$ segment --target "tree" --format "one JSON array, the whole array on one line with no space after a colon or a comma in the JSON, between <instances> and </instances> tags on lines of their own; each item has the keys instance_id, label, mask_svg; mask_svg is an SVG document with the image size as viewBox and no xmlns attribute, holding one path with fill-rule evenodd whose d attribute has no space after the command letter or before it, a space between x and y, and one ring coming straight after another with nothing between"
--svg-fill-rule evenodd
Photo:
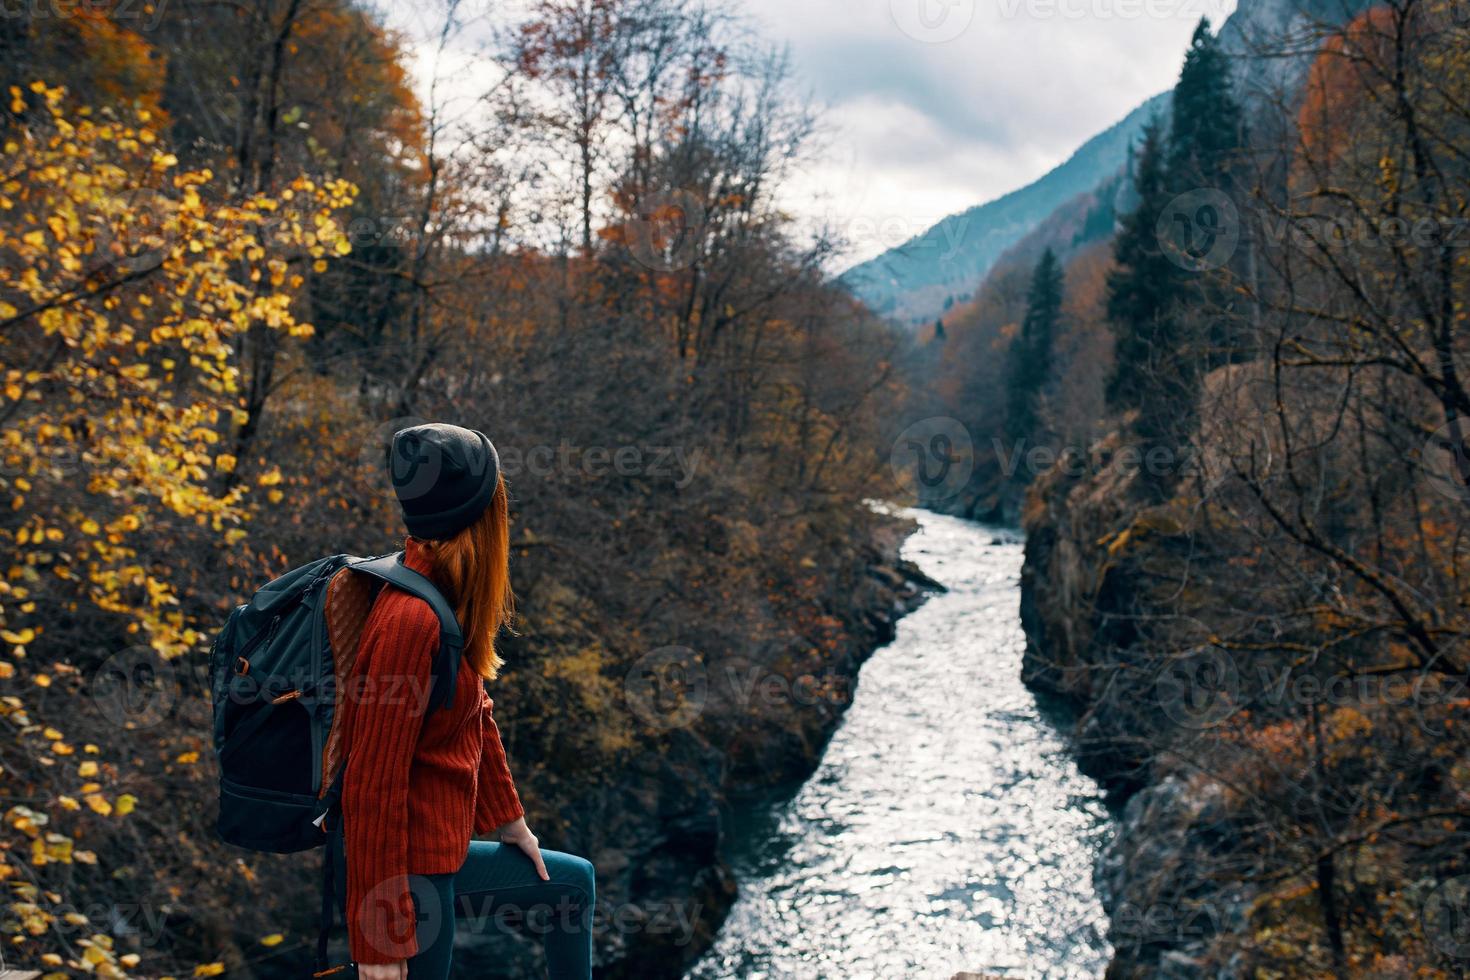
<instances>
[{"instance_id":1,"label":"tree","mask_svg":"<svg viewBox=\"0 0 1470 980\"><path fill-rule=\"evenodd\" d=\"M1146 454L1159 447L1176 457L1193 432L1200 382L1200 363L1182 311L1182 271L1160 242L1157 229L1172 196L1164 163L1165 144L1157 121L1148 125L1136 161L1135 186L1138 206L1124 218L1114 246L1116 269L1108 278L1107 318L1115 337L1115 364L1106 392L1109 407L1118 412L1136 411L1132 429L1143 445L1136 448ZM1164 474L1151 469L1155 491L1162 495L1171 489L1173 468Z\"/></svg>"},{"instance_id":2,"label":"tree","mask_svg":"<svg viewBox=\"0 0 1470 980\"><path fill-rule=\"evenodd\" d=\"M213 477L236 467L222 434L244 414L232 348L248 330L303 337L313 329L292 312L304 279L292 266L321 264L349 249L335 216L351 203L354 189L345 182L289 181L278 198L258 194L224 205L213 173L181 170L146 112L131 117L116 106L105 116L82 107L69 115L64 90L36 81L28 88L35 108L12 86L10 109L27 124L6 133L0 166L10 177L0 195L0 423L0 490L9 504L0 520L0 547L7 556L0 629L7 646L0 679L15 678L0 710L10 730L0 771L2 792L29 805L6 809L0 878L16 877L15 910L25 925L6 953L98 976L123 977L139 958L114 948L116 927L76 914L63 921L57 907L87 907L93 872L106 870L111 900L125 904L139 881L95 850L113 834L129 834L125 821L137 800L116 773L129 765L128 748L97 736L98 721L84 708L83 676L101 667L99 652L131 643L141 658L183 672L207 635L177 564L184 552L232 564L258 496L278 502L282 475L274 467L251 483L219 491ZM76 942L55 944L69 922L91 930ZM79 749L75 765L57 764Z\"/></svg>"},{"instance_id":3,"label":"tree","mask_svg":"<svg viewBox=\"0 0 1470 980\"><path fill-rule=\"evenodd\" d=\"M1235 267L1253 264L1255 252L1240 216L1244 209L1238 174L1247 141L1242 109L1234 95L1230 60L1210 28L1209 20L1202 18L1194 33L1173 95L1166 161L1167 183L1175 201L1163 230L1168 237L1167 246L1185 265L1181 288L1198 326L1196 333L1209 367L1246 358L1249 345L1238 314L1231 307L1232 292L1223 285L1215 261ZM1229 251L1215 255L1212 249L1222 242L1231 243ZM1192 268L1193 261L1202 258L1210 267Z\"/></svg>"},{"instance_id":4,"label":"tree","mask_svg":"<svg viewBox=\"0 0 1470 980\"><path fill-rule=\"evenodd\" d=\"M1202 188L1230 191L1231 168L1245 143L1242 111L1232 92L1230 61L1210 27L1208 19L1202 18L1195 30L1173 93L1166 165L1170 189L1176 194Z\"/></svg>"},{"instance_id":5,"label":"tree","mask_svg":"<svg viewBox=\"0 0 1470 980\"><path fill-rule=\"evenodd\" d=\"M603 165L607 133L616 104L614 89L615 68L629 28L626 15L627 0L538 0L531 17L519 29L512 52L518 70L541 86L554 102L547 112L538 115L536 122L565 142L575 158L574 196L578 215L580 244L584 254L590 254L593 246L594 200L599 169Z\"/></svg>"},{"instance_id":6,"label":"tree","mask_svg":"<svg viewBox=\"0 0 1470 980\"><path fill-rule=\"evenodd\" d=\"M1064 289L1064 272L1053 250L1047 247L1034 270L1027 298L1027 309L1019 333L1010 350L1007 379L1007 434L1013 445L1034 435L1038 426L1038 400L1042 389L1050 377L1055 339L1058 333Z\"/></svg>"}]
</instances>

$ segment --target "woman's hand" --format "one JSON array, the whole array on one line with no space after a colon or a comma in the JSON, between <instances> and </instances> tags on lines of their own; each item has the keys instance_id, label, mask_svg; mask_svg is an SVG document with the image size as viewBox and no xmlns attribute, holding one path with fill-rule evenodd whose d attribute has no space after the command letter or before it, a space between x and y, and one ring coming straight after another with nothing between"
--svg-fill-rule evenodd
<instances>
[{"instance_id":1,"label":"woman's hand","mask_svg":"<svg viewBox=\"0 0 1470 980\"><path fill-rule=\"evenodd\" d=\"M360 980L406 980L407 974L407 960L402 960L387 964L359 964L356 971Z\"/></svg>"},{"instance_id":2,"label":"woman's hand","mask_svg":"<svg viewBox=\"0 0 1470 980\"><path fill-rule=\"evenodd\" d=\"M529 829L523 817L500 828L498 833L501 842L518 848L531 859L541 880L549 882L549 876L540 852L537 839Z\"/></svg>"}]
</instances>

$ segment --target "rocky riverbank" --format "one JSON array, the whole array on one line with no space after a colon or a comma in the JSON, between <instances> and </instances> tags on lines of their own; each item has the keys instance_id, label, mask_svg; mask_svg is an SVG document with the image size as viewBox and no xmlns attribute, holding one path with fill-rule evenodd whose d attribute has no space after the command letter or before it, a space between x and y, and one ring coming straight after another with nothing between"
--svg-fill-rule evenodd
<instances>
[{"instance_id":1,"label":"rocky riverbank","mask_svg":"<svg viewBox=\"0 0 1470 980\"><path fill-rule=\"evenodd\" d=\"M1189 736L1161 714L1156 679L1133 667L1138 622L1147 618L1158 566L1179 542L1178 525L1166 508L1127 513L1130 477L1108 470L1084 480L1049 474L1034 487L1025 516L1026 558L1022 576L1022 618L1028 641L1023 668L1025 682L1035 691L1064 700L1075 713L1074 745L1081 767L1105 786L1118 813L1118 830L1099 860L1094 880L1110 920L1109 938L1115 950L1108 978L1235 976L1218 962L1217 938L1244 930L1252 896L1244 886L1219 874L1231 848L1240 842L1233 814L1217 785L1196 778L1170 754L1171 742Z\"/></svg>"},{"instance_id":2,"label":"rocky riverbank","mask_svg":"<svg viewBox=\"0 0 1470 980\"><path fill-rule=\"evenodd\" d=\"M767 793L798 784L812 772L847 707L859 669L872 652L893 638L897 621L942 587L900 556L900 547L914 529L913 521L879 515L868 541L848 548L846 562L821 571L833 578L830 631L833 647L754 644L726 655L676 664L686 672L682 690L670 701L640 707L646 720L665 722L658 744L625 753L623 766L552 813L536 817L544 846L557 847L560 839L596 841L582 850L598 867L600 895L595 923L599 977L647 980L678 977L709 946L736 896L736 885L720 854L729 803L746 794ZM490 916L461 923L456 957L463 975L506 978L540 975L540 950L520 930Z\"/></svg>"},{"instance_id":3,"label":"rocky riverbank","mask_svg":"<svg viewBox=\"0 0 1470 980\"><path fill-rule=\"evenodd\" d=\"M846 581L842 602L831 609L841 640L831 649L754 648L709 664L702 681L703 704L699 723L671 734L668 754L646 757L646 768L623 786L607 812L619 828L621 844L597 855L611 910L626 909L629 923L654 910L665 919L663 931L622 929L610 916L601 946L606 956L599 975L617 979L679 977L711 942L736 896L736 886L721 856L725 812L731 802L743 796L794 787L812 773L849 703L859 669L872 652L893 639L897 621L943 587L898 555L915 526L910 521L883 516L868 543L854 552L852 568L839 573Z\"/></svg>"}]
</instances>

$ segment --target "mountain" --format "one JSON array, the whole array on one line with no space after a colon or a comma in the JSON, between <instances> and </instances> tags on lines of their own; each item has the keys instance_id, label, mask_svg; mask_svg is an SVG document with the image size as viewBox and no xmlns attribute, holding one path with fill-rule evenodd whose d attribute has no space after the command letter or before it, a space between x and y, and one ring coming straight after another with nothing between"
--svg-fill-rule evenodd
<instances>
[{"instance_id":1,"label":"mountain","mask_svg":"<svg viewBox=\"0 0 1470 980\"><path fill-rule=\"evenodd\" d=\"M1058 209L1115 177L1126 162L1129 146L1155 112L1167 120L1171 93L1163 93L1147 101L1117 124L1085 143L1070 159L1035 182L994 201L945 218L923 234L842 274L841 281L876 312L909 325L928 324L953 304L970 297L1002 255L1028 235ZM1267 123L1265 109L1290 102L1317 52L1324 31L1348 21L1370 5L1372 0L1242 0L1219 30L1223 49L1235 59L1237 89L1257 123Z\"/></svg>"},{"instance_id":2,"label":"mountain","mask_svg":"<svg viewBox=\"0 0 1470 980\"><path fill-rule=\"evenodd\" d=\"M1168 115L1169 92L1152 98L1115 125L1085 143L1069 159L1033 183L993 201L946 218L917 237L844 273L840 280L877 313L910 324L929 323L953 302L968 298L1000 256L1066 202L1093 190L1125 166L1130 146L1153 114Z\"/></svg>"}]
</instances>

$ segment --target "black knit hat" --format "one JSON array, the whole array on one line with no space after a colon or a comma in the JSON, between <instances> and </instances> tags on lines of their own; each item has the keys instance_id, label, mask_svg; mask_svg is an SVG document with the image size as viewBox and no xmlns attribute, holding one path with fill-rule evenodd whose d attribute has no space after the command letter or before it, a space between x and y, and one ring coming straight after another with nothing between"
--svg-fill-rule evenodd
<instances>
[{"instance_id":1,"label":"black knit hat","mask_svg":"<svg viewBox=\"0 0 1470 980\"><path fill-rule=\"evenodd\" d=\"M474 523L490 503L498 481L499 471L498 455L489 438L479 431L435 422L402 430L394 435L389 452L388 465L395 492L400 502L407 531L414 537L429 539L449 539Z\"/></svg>"}]
</instances>

